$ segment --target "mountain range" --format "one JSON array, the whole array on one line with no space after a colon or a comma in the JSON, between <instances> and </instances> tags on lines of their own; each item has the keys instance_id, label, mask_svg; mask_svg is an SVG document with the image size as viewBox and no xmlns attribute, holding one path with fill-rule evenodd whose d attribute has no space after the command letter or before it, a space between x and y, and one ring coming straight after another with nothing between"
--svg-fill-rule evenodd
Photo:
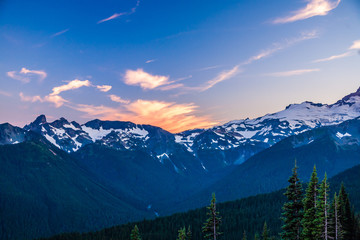
<instances>
[{"instance_id":1,"label":"mountain range","mask_svg":"<svg viewBox=\"0 0 360 240\"><path fill-rule=\"evenodd\" d=\"M211 192L215 192L221 202L277 190L284 187L295 158L300 168L300 176L306 181L315 163L321 177L326 171L329 177L333 176L360 163L360 89L331 105L307 102L290 105L282 111L254 119L237 120L207 129L196 129L174 134L155 126L134 124L129 122L93 120L81 125L74 121L70 122L64 118L48 123L44 114L37 117L35 121L22 128L6 123L0 125L0 162L2 166L0 194L1 198L0 213L5 221L0 223L1 239L26 239L54 234L67 231L87 231L144 218L151 218L206 205Z\"/></svg>"}]
</instances>

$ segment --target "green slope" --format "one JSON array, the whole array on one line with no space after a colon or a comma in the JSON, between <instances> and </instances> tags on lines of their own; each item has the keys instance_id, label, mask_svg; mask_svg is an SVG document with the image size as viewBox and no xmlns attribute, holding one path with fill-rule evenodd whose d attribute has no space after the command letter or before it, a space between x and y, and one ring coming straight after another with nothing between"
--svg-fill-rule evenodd
<instances>
[{"instance_id":1,"label":"green slope","mask_svg":"<svg viewBox=\"0 0 360 240\"><path fill-rule=\"evenodd\" d=\"M29 239L42 236L47 236L62 232L75 231L88 231L141 218L150 214L133 207L118 198L101 185L93 181L86 171L80 168L70 156L42 140L36 140L17 144L0 146L0 239Z\"/></svg>"},{"instance_id":2,"label":"green slope","mask_svg":"<svg viewBox=\"0 0 360 240\"><path fill-rule=\"evenodd\" d=\"M254 233L262 231L263 224L266 221L272 235L277 236L280 230L281 224L280 218L281 214L281 209L285 200L284 194L284 189L273 193L263 194L234 201L217 204L218 208L223 220L221 231L224 233L221 239L232 240L238 240L242 235L244 230L246 231L249 239L253 239ZM206 208L201 208L184 213L180 213L165 217L158 218L154 220L143 221L114 227L95 232L84 234L75 233L59 235L48 239L49 240L98 240L105 239L122 240L129 239L131 230L136 223L142 233L142 240L163 240L176 239L177 234L177 230L184 226L191 226L193 233L193 240L198 240L203 239L201 235L201 227L206 218ZM335 191L338 191L342 181L350 195L350 199L357 212L360 212L360 201L359 197L360 183L360 164L335 176L329 180L331 191L331 197ZM288 171L288 176L292 173Z\"/></svg>"}]
</instances>

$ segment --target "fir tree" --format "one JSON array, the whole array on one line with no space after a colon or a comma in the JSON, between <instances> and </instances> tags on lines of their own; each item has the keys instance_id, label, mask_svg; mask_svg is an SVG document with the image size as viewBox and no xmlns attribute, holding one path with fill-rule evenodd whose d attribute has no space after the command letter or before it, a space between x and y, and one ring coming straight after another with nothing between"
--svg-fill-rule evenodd
<instances>
[{"instance_id":1,"label":"fir tree","mask_svg":"<svg viewBox=\"0 0 360 240\"><path fill-rule=\"evenodd\" d=\"M323 180L320 186L319 194L316 217L316 221L318 225L318 231L320 234L321 239L328 240L329 238L329 199L328 195L329 189L329 185L327 181L327 177L326 172Z\"/></svg>"},{"instance_id":2,"label":"fir tree","mask_svg":"<svg viewBox=\"0 0 360 240\"><path fill-rule=\"evenodd\" d=\"M260 240L259 234L257 232L254 237L254 240Z\"/></svg>"},{"instance_id":3,"label":"fir tree","mask_svg":"<svg viewBox=\"0 0 360 240\"><path fill-rule=\"evenodd\" d=\"M192 238L192 232L190 227L189 225L187 231L186 236L186 240L191 240Z\"/></svg>"},{"instance_id":4,"label":"fir tree","mask_svg":"<svg viewBox=\"0 0 360 240\"><path fill-rule=\"evenodd\" d=\"M262 237L263 240L269 240L269 235L267 227L267 223L265 221L264 223Z\"/></svg>"},{"instance_id":5,"label":"fir tree","mask_svg":"<svg viewBox=\"0 0 360 240\"><path fill-rule=\"evenodd\" d=\"M247 240L246 230L245 232L244 230L242 240Z\"/></svg>"},{"instance_id":6,"label":"fir tree","mask_svg":"<svg viewBox=\"0 0 360 240\"><path fill-rule=\"evenodd\" d=\"M316 167L314 166L310 181L306 190L305 198L303 200L304 213L302 221L302 229L303 227L302 235L302 239L305 240L315 240L319 239L319 232L318 225L316 219L317 198L318 196L318 178L317 176Z\"/></svg>"},{"instance_id":7,"label":"fir tree","mask_svg":"<svg viewBox=\"0 0 360 240\"><path fill-rule=\"evenodd\" d=\"M347 240L351 240L353 236L354 231L353 226L354 221L352 212L351 210L349 198L344 186L344 184L342 184L340 189L339 196L339 205L340 221L342 228L342 235L343 239Z\"/></svg>"},{"instance_id":8,"label":"fir tree","mask_svg":"<svg viewBox=\"0 0 360 240\"><path fill-rule=\"evenodd\" d=\"M185 240L187 239L186 236L187 238L186 231L185 227L182 228L178 230L178 235L177 240Z\"/></svg>"},{"instance_id":9,"label":"fir tree","mask_svg":"<svg viewBox=\"0 0 360 240\"><path fill-rule=\"evenodd\" d=\"M131 240L141 240L141 238L139 230L137 225L136 224L131 232L131 236L130 234L131 237Z\"/></svg>"},{"instance_id":10,"label":"fir tree","mask_svg":"<svg viewBox=\"0 0 360 240\"><path fill-rule=\"evenodd\" d=\"M299 240L301 231L302 210L303 206L302 201L302 186L300 181L298 177L297 170L298 168L295 160L295 165L292 171L292 176L288 179L289 185L287 191L283 194L287 197L287 201L283 207L282 219L284 223L282 227L281 238L285 240Z\"/></svg>"},{"instance_id":11,"label":"fir tree","mask_svg":"<svg viewBox=\"0 0 360 240\"><path fill-rule=\"evenodd\" d=\"M340 220L339 201L336 193L335 192L334 197L332 203L330 207L329 216L329 235L330 239L336 240L340 240L342 236L341 225Z\"/></svg>"},{"instance_id":12,"label":"fir tree","mask_svg":"<svg viewBox=\"0 0 360 240\"><path fill-rule=\"evenodd\" d=\"M216 202L215 193L213 193L211 203L209 207L207 207L208 211L207 213L208 217L208 218L204 224L202 231L204 234L205 239L211 239L216 240L221 233L219 231L219 227L221 222L221 218L219 216L219 212L217 212L216 207Z\"/></svg>"}]
</instances>

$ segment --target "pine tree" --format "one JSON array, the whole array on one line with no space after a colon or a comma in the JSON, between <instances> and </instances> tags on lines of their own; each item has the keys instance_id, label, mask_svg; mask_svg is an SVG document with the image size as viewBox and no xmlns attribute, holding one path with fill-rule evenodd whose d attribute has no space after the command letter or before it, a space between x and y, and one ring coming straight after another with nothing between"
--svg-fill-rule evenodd
<instances>
[{"instance_id":1,"label":"pine tree","mask_svg":"<svg viewBox=\"0 0 360 240\"><path fill-rule=\"evenodd\" d=\"M141 240L141 238L138 227L136 224L131 232L131 236L130 234L131 240Z\"/></svg>"},{"instance_id":2,"label":"pine tree","mask_svg":"<svg viewBox=\"0 0 360 240\"><path fill-rule=\"evenodd\" d=\"M269 240L269 235L267 227L267 223L265 221L264 223L262 237L263 240Z\"/></svg>"},{"instance_id":3,"label":"pine tree","mask_svg":"<svg viewBox=\"0 0 360 240\"><path fill-rule=\"evenodd\" d=\"M206 221L203 226L202 231L205 235L205 239L211 239L216 240L221 233L219 231L219 227L221 222L221 218L219 216L219 212L216 211L216 202L215 193L213 193L211 203L209 207L207 207L208 211L207 214L209 218Z\"/></svg>"},{"instance_id":4,"label":"pine tree","mask_svg":"<svg viewBox=\"0 0 360 240\"><path fill-rule=\"evenodd\" d=\"M177 240L186 240L186 231L185 227L182 228L178 230L178 235Z\"/></svg>"},{"instance_id":5,"label":"pine tree","mask_svg":"<svg viewBox=\"0 0 360 240\"><path fill-rule=\"evenodd\" d=\"M283 194L287 197L287 201L283 207L282 219L284 223L282 227L281 238L285 240L300 240L302 214L302 210L303 206L302 201L302 186L300 181L298 177L297 170L298 168L295 160L295 165L292 171L292 176L288 179L289 185L287 191Z\"/></svg>"},{"instance_id":6,"label":"pine tree","mask_svg":"<svg viewBox=\"0 0 360 240\"><path fill-rule=\"evenodd\" d=\"M254 237L254 240L260 240L259 234L257 232Z\"/></svg>"},{"instance_id":7,"label":"pine tree","mask_svg":"<svg viewBox=\"0 0 360 240\"><path fill-rule=\"evenodd\" d=\"M329 189L329 185L327 181L327 177L326 172L323 180L320 186L318 201L316 216L316 221L318 225L318 233L320 233L320 235L321 239L328 240L329 238L329 199L328 195Z\"/></svg>"},{"instance_id":8,"label":"pine tree","mask_svg":"<svg viewBox=\"0 0 360 240\"><path fill-rule=\"evenodd\" d=\"M245 232L244 230L242 240L247 240L246 230Z\"/></svg>"},{"instance_id":9,"label":"pine tree","mask_svg":"<svg viewBox=\"0 0 360 240\"><path fill-rule=\"evenodd\" d=\"M186 236L186 240L191 240L192 238L192 232L190 227L189 225L187 231Z\"/></svg>"},{"instance_id":10,"label":"pine tree","mask_svg":"<svg viewBox=\"0 0 360 240\"><path fill-rule=\"evenodd\" d=\"M353 236L354 228L353 230L354 222L353 215L351 210L349 198L344 186L344 184L342 184L340 189L339 196L339 205L340 221L342 228L342 235L343 239L350 240L351 240Z\"/></svg>"},{"instance_id":11,"label":"pine tree","mask_svg":"<svg viewBox=\"0 0 360 240\"><path fill-rule=\"evenodd\" d=\"M306 190L305 198L303 200L304 213L302 221L302 229L303 227L302 235L302 239L305 240L317 240L319 237L318 225L316 221L316 213L318 193L318 179L316 169L315 165L311 176L310 181Z\"/></svg>"},{"instance_id":12,"label":"pine tree","mask_svg":"<svg viewBox=\"0 0 360 240\"><path fill-rule=\"evenodd\" d=\"M340 240L342 236L341 225L340 220L339 205L339 201L336 193L335 192L334 197L330 208L329 215L329 235L330 239L336 240Z\"/></svg>"}]
</instances>

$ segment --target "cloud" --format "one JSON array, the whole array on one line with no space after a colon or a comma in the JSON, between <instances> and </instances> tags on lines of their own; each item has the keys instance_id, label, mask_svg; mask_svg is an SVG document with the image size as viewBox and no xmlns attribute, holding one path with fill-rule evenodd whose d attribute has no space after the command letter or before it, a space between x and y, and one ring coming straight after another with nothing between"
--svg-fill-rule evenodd
<instances>
[{"instance_id":1,"label":"cloud","mask_svg":"<svg viewBox=\"0 0 360 240\"><path fill-rule=\"evenodd\" d=\"M309 73L316 72L320 71L320 69L299 69L301 70L296 70L281 72L277 72L273 73L265 74L266 76L281 77L287 77L301 75Z\"/></svg>"},{"instance_id":2,"label":"cloud","mask_svg":"<svg viewBox=\"0 0 360 240\"><path fill-rule=\"evenodd\" d=\"M275 19L273 22L275 24L280 24L293 22L310 18L316 16L324 16L328 14L329 12L337 7L341 1L341 0L332 1L330 0L307 0L308 4L303 8L293 12L288 16L280 18Z\"/></svg>"},{"instance_id":3,"label":"cloud","mask_svg":"<svg viewBox=\"0 0 360 240\"><path fill-rule=\"evenodd\" d=\"M112 86L108 85L100 85L96 86L96 88L103 92L107 92L111 90Z\"/></svg>"},{"instance_id":4,"label":"cloud","mask_svg":"<svg viewBox=\"0 0 360 240\"><path fill-rule=\"evenodd\" d=\"M130 121L139 124L148 124L158 126L171 132L178 132L195 128L206 128L217 124L217 122L213 121L207 116L196 116L196 110L198 107L191 103L189 104L178 104L173 102L155 101L157 100L152 101L144 100L139 99L139 100L133 102L120 108L113 108L101 105L99 106L79 104L71 107L72 108L85 113L87 118L99 118L105 120L111 120Z\"/></svg>"},{"instance_id":5,"label":"cloud","mask_svg":"<svg viewBox=\"0 0 360 240\"><path fill-rule=\"evenodd\" d=\"M146 64L154 62L158 59L152 59L148 60L144 63L148 63Z\"/></svg>"},{"instance_id":6,"label":"cloud","mask_svg":"<svg viewBox=\"0 0 360 240\"><path fill-rule=\"evenodd\" d=\"M158 87L161 86L170 84L171 82L167 81L169 80L169 76L153 75L143 71L143 69L138 69L136 70L127 70L124 77L124 82L129 85L139 85L141 88L146 89L153 89Z\"/></svg>"},{"instance_id":7,"label":"cloud","mask_svg":"<svg viewBox=\"0 0 360 240\"><path fill-rule=\"evenodd\" d=\"M312 61L315 63L330 61L343 58L350 56L354 55L353 54L352 52L345 52L345 53L338 55L334 55L327 58L320 59Z\"/></svg>"},{"instance_id":8,"label":"cloud","mask_svg":"<svg viewBox=\"0 0 360 240\"><path fill-rule=\"evenodd\" d=\"M129 104L130 102L129 100L125 100L118 96L114 95L109 95L110 99L115 102L125 104Z\"/></svg>"},{"instance_id":9,"label":"cloud","mask_svg":"<svg viewBox=\"0 0 360 240\"><path fill-rule=\"evenodd\" d=\"M28 102L43 102L43 99L39 96L25 96L21 91L19 94L21 101Z\"/></svg>"},{"instance_id":10,"label":"cloud","mask_svg":"<svg viewBox=\"0 0 360 240\"><path fill-rule=\"evenodd\" d=\"M21 91L19 95L21 99L21 101L28 102L49 102L54 104L56 108L57 108L61 107L64 103L68 103L70 102L66 100L60 96L58 95L62 92L77 89L84 86L91 86L91 85L90 81L86 80L83 81L76 79L67 83L67 84L56 87L53 88L51 93L48 95L42 98L41 96L25 96Z\"/></svg>"},{"instance_id":11,"label":"cloud","mask_svg":"<svg viewBox=\"0 0 360 240\"><path fill-rule=\"evenodd\" d=\"M54 96L55 95L59 95L61 92L70 90L77 89L84 86L88 87L91 86L91 82L88 80L84 80L84 81L76 79L74 80L73 80L64 85L58 86L59 87L55 87L51 90L53 91L50 95Z\"/></svg>"},{"instance_id":12,"label":"cloud","mask_svg":"<svg viewBox=\"0 0 360 240\"><path fill-rule=\"evenodd\" d=\"M137 0L135 7L131 8L132 9L128 12L115 13L109 17L101 20L97 22L98 24L108 21L118 18L124 15L130 15L136 12L137 7L140 5L140 0Z\"/></svg>"},{"instance_id":13,"label":"cloud","mask_svg":"<svg viewBox=\"0 0 360 240\"><path fill-rule=\"evenodd\" d=\"M0 90L0 95L7 96L8 97L12 96L12 94L5 91Z\"/></svg>"},{"instance_id":14,"label":"cloud","mask_svg":"<svg viewBox=\"0 0 360 240\"><path fill-rule=\"evenodd\" d=\"M47 76L47 74L45 71L41 70L30 70L26 68L23 67L19 72L13 71L11 71L7 72L7 76L13 79L20 81L24 83L28 83L30 82L32 78L36 78L40 81L44 80Z\"/></svg>"},{"instance_id":15,"label":"cloud","mask_svg":"<svg viewBox=\"0 0 360 240\"><path fill-rule=\"evenodd\" d=\"M353 44L349 49L351 50L356 49L354 50L359 50L360 48L360 40L356 40L358 41L354 41Z\"/></svg>"},{"instance_id":16,"label":"cloud","mask_svg":"<svg viewBox=\"0 0 360 240\"><path fill-rule=\"evenodd\" d=\"M315 30L312 31L302 32L300 36L295 38L287 39L284 41L280 43L274 43L272 47L265 50L263 50L258 54L249 58L248 60L240 64L241 65L246 65L250 64L254 62L270 56L275 53L279 51L292 46L303 41L316 38L318 37L318 32Z\"/></svg>"},{"instance_id":17,"label":"cloud","mask_svg":"<svg viewBox=\"0 0 360 240\"><path fill-rule=\"evenodd\" d=\"M56 37L65 33L69 31L71 29L65 29L63 30L58 32L50 36L52 38Z\"/></svg>"},{"instance_id":18,"label":"cloud","mask_svg":"<svg viewBox=\"0 0 360 240\"><path fill-rule=\"evenodd\" d=\"M235 75L239 73L239 65L237 65L232 68L232 69L225 71L224 71L219 74L213 79L207 82L205 86L201 89L201 91L205 91L211 88L216 85L216 84L231 78L235 76Z\"/></svg>"}]
</instances>

